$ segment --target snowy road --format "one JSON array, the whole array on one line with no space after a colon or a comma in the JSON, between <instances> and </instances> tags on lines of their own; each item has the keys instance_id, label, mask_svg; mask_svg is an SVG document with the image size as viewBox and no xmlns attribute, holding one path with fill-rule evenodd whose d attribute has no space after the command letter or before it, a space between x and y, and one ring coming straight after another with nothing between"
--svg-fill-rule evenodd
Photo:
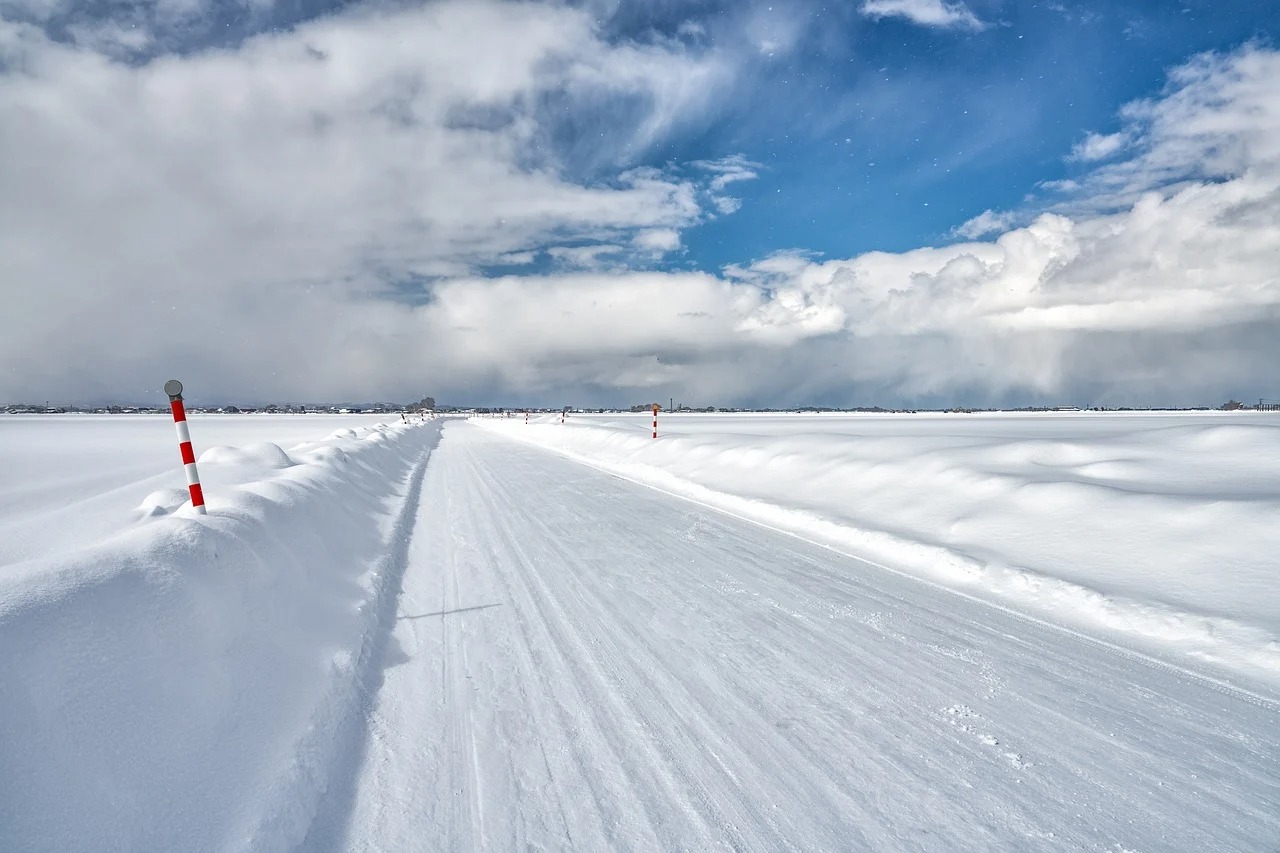
<instances>
[{"instance_id":1,"label":"snowy road","mask_svg":"<svg viewBox=\"0 0 1280 853\"><path fill-rule=\"evenodd\" d=\"M551 849L1271 850L1280 848L1280 715L1278 706L646 488L461 422L450 423L427 468L395 618L379 650L363 732L332 780L307 844L310 849L398 850Z\"/></svg>"}]
</instances>

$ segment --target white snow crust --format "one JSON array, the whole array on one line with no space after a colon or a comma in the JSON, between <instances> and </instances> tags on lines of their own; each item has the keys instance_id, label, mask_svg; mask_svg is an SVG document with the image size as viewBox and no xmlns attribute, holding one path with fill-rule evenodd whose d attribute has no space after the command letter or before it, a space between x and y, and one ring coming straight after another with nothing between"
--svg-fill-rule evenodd
<instances>
[{"instance_id":1,"label":"white snow crust","mask_svg":"<svg viewBox=\"0 0 1280 853\"><path fill-rule=\"evenodd\" d=\"M192 514L167 418L0 418L0 495L0 850L970 850L1255 850L1280 839L1280 707L1275 678L1276 594L1273 587L1280 419L1248 416L663 417L661 439L648 438L648 417L573 417L562 427L556 418L378 424L373 418L193 417L208 516Z\"/></svg>"},{"instance_id":2,"label":"white snow crust","mask_svg":"<svg viewBox=\"0 0 1280 853\"><path fill-rule=\"evenodd\" d=\"M4 480L0 555L0 850L109 850L288 849L301 842L315 815L342 732L360 713L361 678L381 608L393 600L403 566L401 542L417 508L415 488L441 425L374 425L371 419L193 417L191 427L208 501L208 517L192 514L170 420L110 418L0 419L4 463L23 476ZM337 427L330 437L296 444L297 437ZM248 440L240 448L214 442Z\"/></svg>"},{"instance_id":3,"label":"white snow crust","mask_svg":"<svg viewBox=\"0 0 1280 853\"><path fill-rule=\"evenodd\" d=\"M1150 651L1204 664L1226 675L1280 685L1280 524L1280 416L1250 413L1069 413L920 414L660 415L660 439L651 439L651 415L571 415L563 426L557 416L475 420L478 424L556 450L610 471L1029 613Z\"/></svg>"}]
</instances>

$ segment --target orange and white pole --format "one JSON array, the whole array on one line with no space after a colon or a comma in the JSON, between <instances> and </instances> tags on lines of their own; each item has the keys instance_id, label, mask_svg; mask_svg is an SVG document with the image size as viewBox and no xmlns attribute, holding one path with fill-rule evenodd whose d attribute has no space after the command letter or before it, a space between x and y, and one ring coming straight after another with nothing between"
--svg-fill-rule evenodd
<instances>
[{"instance_id":1,"label":"orange and white pole","mask_svg":"<svg viewBox=\"0 0 1280 853\"><path fill-rule=\"evenodd\" d=\"M206 514L205 502L199 478L193 447L188 429L182 393L183 387L180 381L175 379L165 382L164 391L169 396L172 414L180 447L180 454L183 463L193 509L200 515Z\"/></svg>"},{"instance_id":2,"label":"orange and white pole","mask_svg":"<svg viewBox=\"0 0 1280 853\"><path fill-rule=\"evenodd\" d=\"M658 414L660 407L657 403L652 405L653 415L652 438L655 439L658 437Z\"/></svg>"}]
</instances>

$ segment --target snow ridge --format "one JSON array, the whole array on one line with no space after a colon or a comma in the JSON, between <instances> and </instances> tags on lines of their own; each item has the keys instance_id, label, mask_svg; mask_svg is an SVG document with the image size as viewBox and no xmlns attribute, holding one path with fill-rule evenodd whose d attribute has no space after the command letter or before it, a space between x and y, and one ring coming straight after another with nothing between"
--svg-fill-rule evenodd
<instances>
[{"instance_id":1,"label":"snow ridge","mask_svg":"<svg viewBox=\"0 0 1280 853\"><path fill-rule=\"evenodd\" d=\"M287 850L303 841L327 786L343 729L360 717L363 680L393 600L427 455L439 440L440 423L343 429L324 440L292 447L209 448L201 458L202 469L229 485L213 492L206 518L153 493L140 507L132 526L108 541L6 567L0 577L0 748L6 771L0 779L0 849L191 849L194 840L207 849Z\"/></svg>"},{"instance_id":2,"label":"snow ridge","mask_svg":"<svg viewBox=\"0 0 1280 853\"><path fill-rule=\"evenodd\" d=\"M423 479L431 450L424 450L413 465L404 497L389 535L385 539L386 551L360 580L369 595L357 608L364 619L365 629L357 645L340 651L333 656L334 678L330 681L331 695L316 707L316 715L295 747L296 760L288 764L281 780L275 784L279 802L262 804L258 825L249 834L245 850L292 849L304 840L319 814L322 798L353 776L360 762L369 707L379 688L382 668L379 664L394 624L397 595L407 563L407 555L420 500ZM436 423L433 431L438 434L441 425Z\"/></svg>"},{"instance_id":3,"label":"snow ridge","mask_svg":"<svg viewBox=\"0 0 1280 853\"><path fill-rule=\"evenodd\" d=\"M324 733L326 740L309 744L299 749L299 754L310 757L317 776L325 776L323 785L296 785L298 790L314 790L319 794L310 813L305 847L312 847L320 837L343 834L354 791L353 787L363 758L368 732L369 715L382 682L387 647L395 624L396 609L422 495L422 486L432 448L422 453L410 476L406 495L387 540L388 548L368 575L373 595L361 608L370 618L357 652L340 656L340 664L347 676L335 683L341 694L333 704L345 713L334 725L317 727L316 731ZM270 808L262 812L269 820L275 814ZM255 838L270 837L270 832L259 831ZM339 838L329 837L327 843L338 843ZM250 848L258 849L260 845L256 840ZM441 425L435 424L436 439Z\"/></svg>"}]
</instances>

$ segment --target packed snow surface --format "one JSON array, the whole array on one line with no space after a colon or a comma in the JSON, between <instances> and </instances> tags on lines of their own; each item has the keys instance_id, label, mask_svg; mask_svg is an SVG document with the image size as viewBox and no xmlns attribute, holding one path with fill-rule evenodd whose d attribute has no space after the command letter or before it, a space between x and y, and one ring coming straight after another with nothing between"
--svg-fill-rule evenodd
<instances>
[{"instance_id":1,"label":"packed snow surface","mask_svg":"<svg viewBox=\"0 0 1280 853\"><path fill-rule=\"evenodd\" d=\"M526 426L520 421L397 423L274 419L191 423L209 494L209 515L191 514L167 423L154 464L124 422L61 418L0 421L1 451L24 475L0 486L0 850L864 849L869 850L1271 850L1280 838L1280 708L1267 666L1275 594L1254 576L1268 561L1224 565L1255 547L1275 547L1246 510L1252 502L1275 509L1274 420L1254 419L665 419L670 431L655 443L642 416ZM1213 545L1187 533L1172 547L1160 505L1181 507L1186 525L1218 512ZM1110 476L1112 489L1094 494L1092 515L1069 490ZM1099 515L1122 515L1135 529L1103 542ZM1203 576L1208 553L1220 555L1216 576ZM62 456L54 434L85 450ZM1219 631L1216 643L1184 627Z\"/></svg>"},{"instance_id":2,"label":"packed snow surface","mask_svg":"<svg viewBox=\"0 0 1280 853\"><path fill-rule=\"evenodd\" d=\"M1249 413L1072 413L919 415L660 415L660 438L651 439L652 415L550 417L480 420L476 423L564 452L595 465L957 589L1139 648L1212 668L1233 681L1244 678L1280 687L1280 500L1280 415Z\"/></svg>"}]
</instances>

